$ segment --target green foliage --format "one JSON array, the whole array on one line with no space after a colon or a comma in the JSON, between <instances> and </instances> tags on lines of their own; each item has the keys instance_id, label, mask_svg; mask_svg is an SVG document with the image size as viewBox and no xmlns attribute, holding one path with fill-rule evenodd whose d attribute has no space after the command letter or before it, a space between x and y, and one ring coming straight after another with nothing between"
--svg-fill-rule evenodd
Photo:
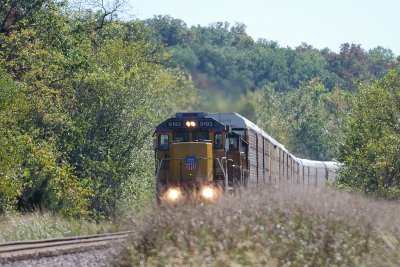
<instances>
[{"instance_id":1,"label":"green foliage","mask_svg":"<svg viewBox=\"0 0 400 267\"><path fill-rule=\"evenodd\" d=\"M146 157L146 150L139 150L142 146L150 150L149 140L155 125L167 114L190 102L190 82L182 71L175 69L166 69L160 64L153 64L156 60L163 62L170 57L163 49L156 44L150 44L144 40L129 42L125 41L131 33L129 28L119 24L110 24L103 29L103 35L110 35L106 40L98 40L98 47L92 51L93 64L97 67L83 78L75 94L76 100L74 107L77 112L75 119L76 128L83 132L78 135L85 136L68 151L68 158L77 168L78 176L87 178L92 184L95 196L92 201L92 207L97 211L106 215L112 214L116 211L121 193L128 182L135 182L133 176L137 177L142 174L137 171L141 163L137 159ZM173 101L181 98L180 102ZM136 161L139 165L132 165ZM71 145L68 141L65 145Z\"/></svg>"},{"instance_id":2,"label":"green foliage","mask_svg":"<svg viewBox=\"0 0 400 267\"><path fill-rule=\"evenodd\" d=\"M314 79L318 78L328 90L338 87L348 90L354 90L354 83L359 80L368 81L373 75L380 77L398 63L390 49L378 47L367 52L359 45L346 43L341 45L339 54L328 49L318 50L304 43L294 49L280 47L277 43L261 39L256 42L246 33L246 25L238 23L232 26L225 22L217 22L205 27L199 26L188 27L182 20L173 18L169 16L157 16L152 19L144 21L154 32L153 37L166 44L174 53L174 60L190 70L197 88L207 90L218 90L230 94L243 93L259 89L266 84L273 84L278 92L285 92L294 90L302 84Z\"/></svg>"},{"instance_id":3,"label":"green foliage","mask_svg":"<svg viewBox=\"0 0 400 267\"><path fill-rule=\"evenodd\" d=\"M256 112L258 116L258 124L262 127L270 134L286 145L291 152L301 157L319 160L327 160L331 159L335 156L337 144L337 136L339 132L339 128L343 122L342 118L345 112L348 108L348 97L344 91L336 89L330 92L326 90L324 86L321 82L313 80L308 83L301 85L297 90L285 93L276 92L272 86L266 86L261 93L256 93Z\"/></svg>"},{"instance_id":4,"label":"green foliage","mask_svg":"<svg viewBox=\"0 0 400 267\"><path fill-rule=\"evenodd\" d=\"M371 85L359 85L357 94L354 98L354 107L346 125L344 129L343 138L343 142L339 152L339 160L344 164L340 171L340 177L338 183L370 193L396 196L388 191L397 191L400 186L400 162L399 158L400 136L400 85L399 69L390 71L384 78L374 80Z\"/></svg>"},{"instance_id":5,"label":"green foliage","mask_svg":"<svg viewBox=\"0 0 400 267\"><path fill-rule=\"evenodd\" d=\"M39 207L60 212L67 216L91 216L97 218L115 216L121 211L119 203L123 203L125 208L150 199L152 183L151 136L154 126L171 113L189 106L195 97L190 77L180 68L170 67L171 56L160 43L154 42L150 32L139 22L113 22L89 10L76 12L59 1L42 1L42 4L34 5L34 10L7 29L7 34L2 36L0 47L0 63L4 70L0 80L0 130L2 134L0 138L0 213L16 208L23 210ZM7 1L11 10L25 8L13 5L14 1Z\"/></svg>"},{"instance_id":6,"label":"green foliage","mask_svg":"<svg viewBox=\"0 0 400 267\"><path fill-rule=\"evenodd\" d=\"M8 99L13 102L14 110L8 109L3 110L7 117L13 116L13 135L16 140L22 140L18 145L19 160L8 159L5 163L17 166L9 175L23 185L19 192L18 199L18 208L23 209L29 209L36 206L45 206L52 210L60 210L66 215L73 215L77 216L86 215L91 193L91 189L85 189L74 173L74 169L62 155L57 146L58 133L68 119L67 111L63 101L63 92L60 88L69 88L61 82L68 78L77 63L71 60L73 47L76 43L71 36L68 21L62 14L58 5L49 2L44 6L38 6L35 15L35 24L30 25L28 19L24 19L19 22L21 27L13 30L5 37L1 45L0 60L5 69L13 79L19 81L19 90Z\"/></svg>"},{"instance_id":7,"label":"green foliage","mask_svg":"<svg viewBox=\"0 0 400 267\"><path fill-rule=\"evenodd\" d=\"M319 50L315 49L308 45L303 43L301 46L297 47L295 52L293 61L291 64L291 74L290 83L297 87L302 83L310 81L313 79L318 78L324 85L324 86L330 90L340 85L341 85L342 81L337 74L329 70L329 66L326 59Z\"/></svg>"},{"instance_id":8,"label":"green foliage","mask_svg":"<svg viewBox=\"0 0 400 267\"><path fill-rule=\"evenodd\" d=\"M0 125L1 129L0 140L0 214L12 210L16 204L16 198L21 194L22 182L19 178L17 173L19 164L23 161L22 155L24 140L22 139L26 136L20 136L18 133L18 129L15 128L18 114L16 109L20 106L25 107L28 102L20 99L19 103L13 99L19 99L14 95L18 94L16 86L6 74L1 70L0 79Z\"/></svg>"},{"instance_id":9,"label":"green foliage","mask_svg":"<svg viewBox=\"0 0 400 267\"><path fill-rule=\"evenodd\" d=\"M179 19L175 19L169 16L165 16L157 15L153 19L149 19L144 22L148 27L153 29L157 39L158 39L164 44L168 46L172 46L177 45L184 44L190 36L187 27L186 23Z\"/></svg>"},{"instance_id":10,"label":"green foliage","mask_svg":"<svg viewBox=\"0 0 400 267\"><path fill-rule=\"evenodd\" d=\"M198 65L200 62L197 56L191 48L190 47L188 48L182 48L174 49L173 54L174 61L179 62L184 66L190 70L195 69Z\"/></svg>"},{"instance_id":11,"label":"green foliage","mask_svg":"<svg viewBox=\"0 0 400 267\"><path fill-rule=\"evenodd\" d=\"M389 49L383 48L382 46L378 46L378 47L372 49L368 51L368 55L369 61L372 66L372 72L375 77L381 78L386 74L387 70L393 68L395 64L394 65L395 59L394 61L395 56L393 52Z\"/></svg>"},{"instance_id":12,"label":"green foliage","mask_svg":"<svg viewBox=\"0 0 400 267\"><path fill-rule=\"evenodd\" d=\"M43 7L47 4L51 4L51 1L47 0L22 0L16 1L4 0L0 0L0 34L7 34L16 29L24 28L24 22L29 21L30 23L34 23L37 15Z\"/></svg>"}]
</instances>

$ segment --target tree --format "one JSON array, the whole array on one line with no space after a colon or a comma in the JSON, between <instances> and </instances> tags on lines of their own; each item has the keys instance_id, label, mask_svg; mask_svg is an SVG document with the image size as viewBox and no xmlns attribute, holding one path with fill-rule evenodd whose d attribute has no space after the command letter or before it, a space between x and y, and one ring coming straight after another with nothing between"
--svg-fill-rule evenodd
<instances>
[{"instance_id":1,"label":"tree","mask_svg":"<svg viewBox=\"0 0 400 267\"><path fill-rule=\"evenodd\" d=\"M371 68L371 71L375 77L380 78L381 78L386 74L388 70L393 68L394 67L396 62L395 57L393 53L390 49L386 49L381 46L372 49L368 51L368 56Z\"/></svg>"},{"instance_id":2,"label":"tree","mask_svg":"<svg viewBox=\"0 0 400 267\"><path fill-rule=\"evenodd\" d=\"M83 136L67 151L69 160L76 168L78 177L87 179L92 185L95 195L92 199L92 208L105 216L115 215L118 210L118 202L123 194L126 185L134 182L135 178L143 174L138 172L153 166L148 162L144 164L142 158L148 157L149 139L157 122L165 118L169 114L190 101L190 81L181 70L166 68L161 64L154 64L154 60L166 62L171 56L156 43L151 43L140 38L136 41L127 42L131 27L116 23L111 23L104 28L102 34L109 38L97 40L98 46L93 49L90 56L93 60L94 68L83 77L75 90L76 101L71 109L76 111L73 121L77 136ZM135 27L142 27L138 22ZM64 145L71 145L69 141ZM188 102L182 101L185 97ZM146 183L150 181L141 180Z\"/></svg>"},{"instance_id":3,"label":"tree","mask_svg":"<svg viewBox=\"0 0 400 267\"><path fill-rule=\"evenodd\" d=\"M18 208L23 209L29 209L38 206L60 211L67 215L86 215L89 201L90 190L86 190L73 172L73 168L63 157L57 146L58 135L64 124L68 124L68 113L65 107L70 98L63 101L64 96L70 87L66 81L77 74L77 69L81 66L84 56L80 57L80 42L72 37L71 30L68 20L61 12L61 5L46 0L46 4L35 10L34 14L25 17L17 22L22 27L15 27L4 36L0 49L0 60L1 64L14 81L18 81L18 89L15 94L9 96L13 109L4 110L4 116L14 118L13 122L15 130L7 136L6 141L23 140L19 150L15 151L20 156L10 160L9 164L17 167L7 175L15 178L23 185L18 195ZM29 104L20 105L25 102Z\"/></svg>"},{"instance_id":4,"label":"tree","mask_svg":"<svg viewBox=\"0 0 400 267\"><path fill-rule=\"evenodd\" d=\"M337 89L330 92L326 89L322 83L317 80L313 80L300 86L297 90L284 93L276 92L272 86L268 86L263 89L262 93L258 98L258 106L256 110L258 117L258 124L279 141L285 145L293 153L298 156L318 160L331 160L335 155L337 138L342 120L338 118L342 115L341 111L331 112L332 108L341 106L345 109L347 107L346 98L341 90Z\"/></svg>"},{"instance_id":5,"label":"tree","mask_svg":"<svg viewBox=\"0 0 400 267\"><path fill-rule=\"evenodd\" d=\"M45 0L0 0L0 34L8 34L15 28L19 28L23 25L22 21L28 21L33 22L38 11L40 11L46 3L50 3L53 1Z\"/></svg>"},{"instance_id":6,"label":"tree","mask_svg":"<svg viewBox=\"0 0 400 267\"><path fill-rule=\"evenodd\" d=\"M400 162L399 158L400 136L400 83L399 70L397 69L389 72L383 79L374 79L371 85L365 84L359 84L357 94L354 98L354 108L351 113L344 129L343 140L343 144L340 148L338 160L343 163L338 182L341 185L362 190L368 193L375 193L380 192L386 193L392 190L398 191L400 184Z\"/></svg>"},{"instance_id":7,"label":"tree","mask_svg":"<svg viewBox=\"0 0 400 267\"><path fill-rule=\"evenodd\" d=\"M172 46L179 45L184 46L190 39L189 31L188 31L186 23L179 19L175 19L169 16L164 16L158 15L151 19L145 20L145 24L153 30L156 36L161 42L167 46Z\"/></svg>"},{"instance_id":8,"label":"tree","mask_svg":"<svg viewBox=\"0 0 400 267\"><path fill-rule=\"evenodd\" d=\"M0 138L0 215L11 210L16 207L16 201L18 196L20 196L23 186L23 182L20 178L21 173L18 172L18 168L23 160L22 153L23 155L24 141L17 127L18 117L22 115L19 109L27 109L29 106L29 102L25 99L20 98L17 89L17 85L13 83L9 76L2 71L0 71L0 127L1 131Z\"/></svg>"},{"instance_id":9,"label":"tree","mask_svg":"<svg viewBox=\"0 0 400 267\"><path fill-rule=\"evenodd\" d=\"M364 49L360 45L345 43L340 46L340 53L338 54L325 50L324 51L324 55L326 58L329 65L329 70L337 74L345 83L344 87L348 90L355 90L355 85L358 80L366 81L370 79L371 77L370 67L368 59L368 55Z\"/></svg>"},{"instance_id":10,"label":"tree","mask_svg":"<svg viewBox=\"0 0 400 267\"><path fill-rule=\"evenodd\" d=\"M141 22L125 22L107 20L99 29L97 18L92 12L79 10L79 14L56 1L48 1L30 18L21 19L19 28L14 27L3 37L0 49L0 64L6 73L0 93L3 97L0 102L0 138L1 212L17 207L22 210L40 207L72 216L91 216L98 218L116 215L121 201L128 207L141 200L137 197L151 196L152 161L148 160L151 155L151 134L155 124L169 114L189 105L193 98L192 82L185 72L170 63L171 57L162 44L155 41ZM15 185L2 192L3 186ZM35 20L33 24L28 23L29 19Z\"/></svg>"},{"instance_id":11,"label":"tree","mask_svg":"<svg viewBox=\"0 0 400 267\"><path fill-rule=\"evenodd\" d=\"M295 87L297 87L302 83L318 78L330 91L335 87L339 86L341 82L340 78L334 73L329 72L328 68L328 64L325 57L319 51L304 43L295 49L296 53L294 53L293 60L289 66L291 75L290 74L291 79L290 84Z\"/></svg>"}]
</instances>

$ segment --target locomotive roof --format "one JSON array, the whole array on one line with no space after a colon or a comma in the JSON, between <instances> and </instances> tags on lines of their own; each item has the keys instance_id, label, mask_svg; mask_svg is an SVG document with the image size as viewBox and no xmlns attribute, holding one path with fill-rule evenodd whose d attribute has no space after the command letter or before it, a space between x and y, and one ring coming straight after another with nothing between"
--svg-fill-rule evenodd
<instances>
[{"instance_id":1,"label":"locomotive roof","mask_svg":"<svg viewBox=\"0 0 400 267\"><path fill-rule=\"evenodd\" d=\"M213 118L222 123L226 125L232 126L230 127L232 128L250 128L260 133L261 133L262 130L256 125L252 122L240 115L236 113L210 113L205 116L208 117Z\"/></svg>"},{"instance_id":2,"label":"locomotive roof","mask_svg":"<svg viewBox=\"0 0 400 267\"><path fill-rule=\"evenodd\" d=\"M249 120L242 116L236 113L211 113L206 115L206 117L210 117L215 119L222 123L223 124L228 125L233 129L237 128L242 129L250 129L260 134L267 139L274 145L280 148L286 152L289 153L284 146L277 141L261 129L255 124Z\"/></svg>"}]
</instances>

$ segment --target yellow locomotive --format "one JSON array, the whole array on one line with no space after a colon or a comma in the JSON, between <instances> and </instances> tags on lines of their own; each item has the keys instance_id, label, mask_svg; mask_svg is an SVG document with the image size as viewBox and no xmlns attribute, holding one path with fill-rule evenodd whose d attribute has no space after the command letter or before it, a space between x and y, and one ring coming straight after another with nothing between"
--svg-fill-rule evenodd
<instances>
[{"instance_id":1,"label":"yellow locomotive","mask_svg":"<svg viewBox=\"0 0 400 267\"><path fill-rule=\"evenodd\" d=\"M293 182L318 186L325 186L326 181L334 178L338 165L334 162L325 162L300 159L291 154L279 143L250 121L236 113L222 113L208 114L201 112L194 113L179 113L157 125L154 137L155 159L155 185L158 202L178 203L188 199L214 200L224 191L233 190L250 185L257 186L279 183Z\"/></svg>"},{"instance_id":2,"label":"yellow locomotive","mask_svg":"<svg viewBox=\"0 0 400 267\"><path fill-rule=\"evenodd\" d=\"M155 182L158 201L176 202L190 198L198 198L208 200L215 199L222 191L237 185L244 185L248 168L246 159L247 147L246 141L230 127L203 113L177 113L175 117L168 119L157 126L154 140L155 144L156 173Z\"/></svg>"}]
</instances>

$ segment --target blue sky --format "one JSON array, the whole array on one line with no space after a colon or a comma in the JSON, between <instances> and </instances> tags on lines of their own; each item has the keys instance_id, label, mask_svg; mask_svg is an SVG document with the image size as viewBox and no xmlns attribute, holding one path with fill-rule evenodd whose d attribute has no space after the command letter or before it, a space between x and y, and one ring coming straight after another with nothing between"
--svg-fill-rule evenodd
<instances>
[{"instance_id":1,"label":"blue sky","mask_svg":"<svg viewBox=\"0 0 400 267\"><path fill-rule=\"evenodd\" d=\"M139 19L151 18L154 14L167 15L181 19L189 25L199 25L206 26L213 22L222 21L227 21L231 23L240 22L247 26L247 33L255 39L261 38L276 41L283 47L289 46L293 48L305 42L319 49L327 47L337 52L341 44L346 42L360 44L367 50L380 45L386 48L390 48L396 55L400 55L400 34L398 25L400 25L400 1L395 0L304 0L213 0L129 0L129 4L127 12Z\"/></svg>"}]
</instances>

